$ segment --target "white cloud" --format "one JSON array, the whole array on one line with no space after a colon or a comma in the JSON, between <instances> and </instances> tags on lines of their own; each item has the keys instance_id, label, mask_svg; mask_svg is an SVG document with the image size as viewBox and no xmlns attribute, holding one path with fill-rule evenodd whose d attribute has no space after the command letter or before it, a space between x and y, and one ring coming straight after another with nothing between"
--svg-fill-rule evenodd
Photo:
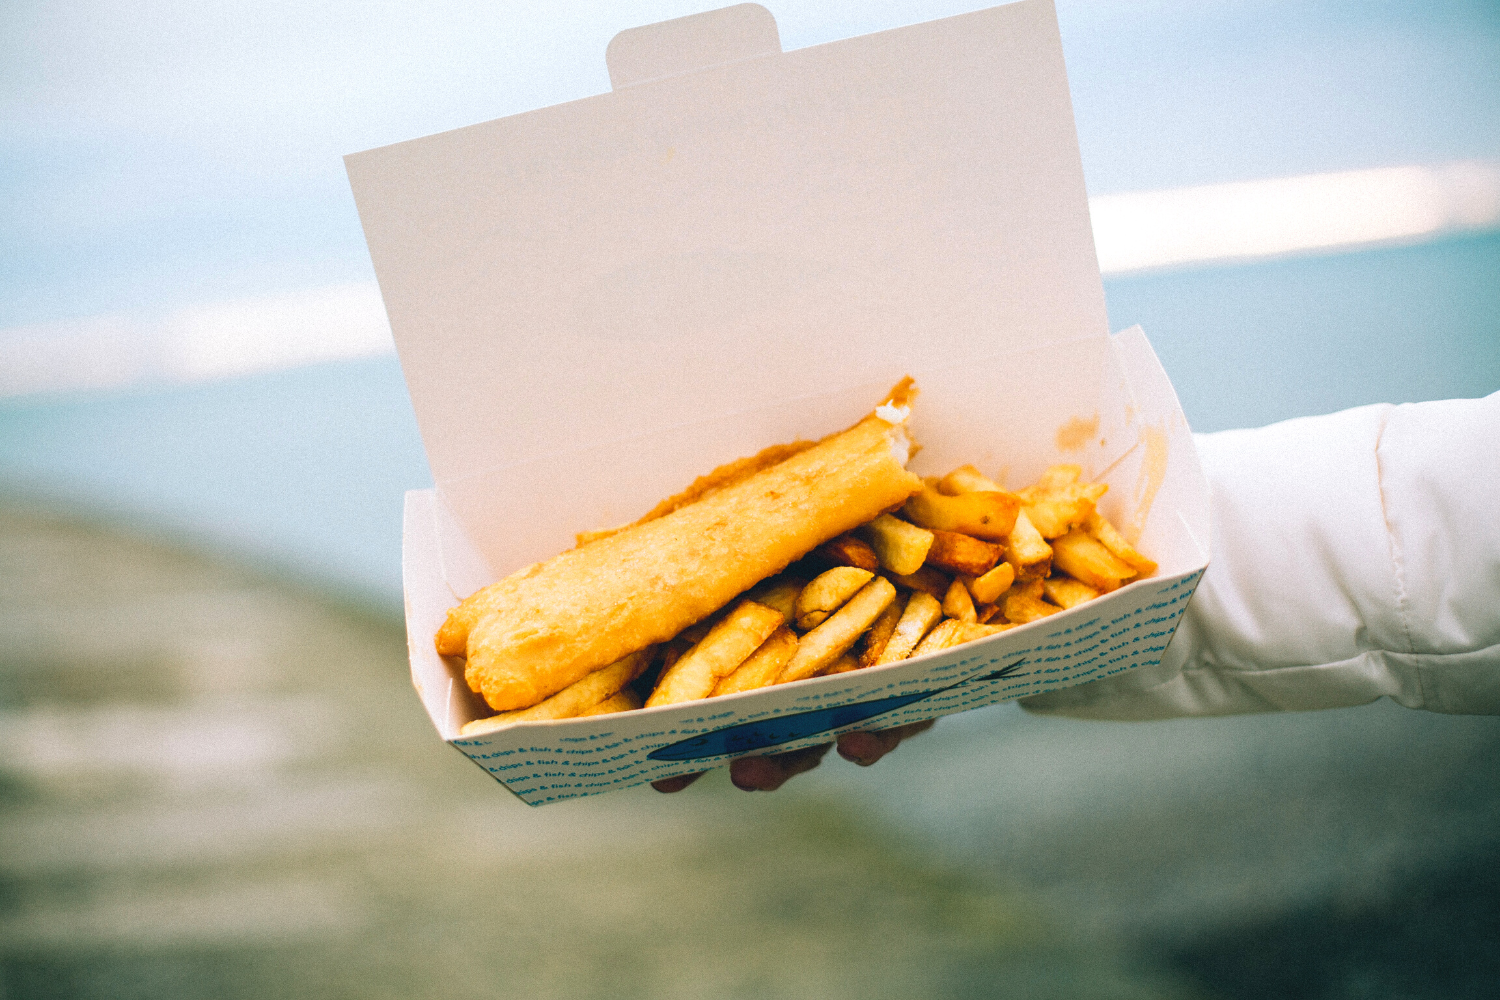
<instances>
[{"instance_id":1,"label":"white cloud","mask_svg":"<svg viewBox=\"0 0 1500 1000\"><path fill-rule=\"evenodd\" d=\"M162 356L164 375L177 381L197 381L292 367L318 362L390 353L395 349L378 287L368 282L324 288L282 297L233 301L193 307L170 314L161 325L160 336L167 347Z\"/></svg>"},{"instance_id":2,"label":"white cloud","mask_svg":"<svg viewBox=\"0 0 1500 1000\"><path fill-rule=\"evenodd\" d=\"M378 287L370 282L323 287L293 294L204 304L153 317L101 316L0 331L0 397L75 390L117 388L138 384L199 382L295 367L318 362L389 354L395 349Z\"/></svg>"},{"instance_id":3,"label":"white cloud","mask_svg":"<svg viewBox=\"0 0 1500 1000\"><path fill-rule=\"evenodd\" d=\"M1101 196L1091 199L1090 206L1101 271L1114 274L1208 262L1266 258L1313 251L1353 248L1429 238L1465 230L1487 229L1500 225L1500 164L1465 162L1437 168L1410 166L1361 170Z\"/></svg>"}]
</instances>

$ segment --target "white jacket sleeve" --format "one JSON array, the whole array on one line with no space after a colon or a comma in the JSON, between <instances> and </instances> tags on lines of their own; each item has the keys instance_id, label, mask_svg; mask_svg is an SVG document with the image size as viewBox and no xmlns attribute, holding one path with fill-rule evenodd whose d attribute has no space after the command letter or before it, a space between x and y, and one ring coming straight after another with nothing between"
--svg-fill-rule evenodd
<instances>
[{"instance_id":1,"label":"white jacket sleeve","mask_svg":"<svg viewBox=\"0 0 1500 1000\"><path fill-rule=\"evenodd\" d=\"M1450 713L1500 714L1500 392L1483 399L1372 406L1250 430L1201 435L1196 440L1212 493L1212 561L1159 666L1024 700L1031 711L1093 718L1140 719L1353 706L1387 696L1406 706Z\"/></svg>"}]
</instances>

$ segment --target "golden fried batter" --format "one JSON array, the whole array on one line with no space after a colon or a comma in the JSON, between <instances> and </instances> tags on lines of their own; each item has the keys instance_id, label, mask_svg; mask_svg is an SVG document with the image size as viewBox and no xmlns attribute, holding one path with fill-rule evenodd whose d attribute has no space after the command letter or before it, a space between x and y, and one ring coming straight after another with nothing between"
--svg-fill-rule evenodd
<instances>
[{"instance_id":1,"label":"golden fried batter","mask_svg":"<svg viewBox=\"0 0 1500 1000\"><path fill-rule=\"evenodd\" d=\"M714 489L662 516L642 522L528 568L476 593L452 612L436 639L440 653L467 652L466 680L494 708L502 711L530 706L598 668L646 646L667 640L819 545L895 507L922 487L921 481L903 468L910 449L903 428L874 414L858 424L755 473ZM881 414L904 409L905 397Z\"/></svg>"}]
</instances>

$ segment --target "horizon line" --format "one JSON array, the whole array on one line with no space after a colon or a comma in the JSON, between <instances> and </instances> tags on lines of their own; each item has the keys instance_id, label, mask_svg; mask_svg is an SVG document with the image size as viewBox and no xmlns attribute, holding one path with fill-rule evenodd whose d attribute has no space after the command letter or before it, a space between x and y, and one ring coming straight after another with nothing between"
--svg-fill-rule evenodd
<instances>
[{"instance_id":1,"label":"horizon line","mask_svg":"<svg viewBox=\"0 0 1500 1000\"><path fill-rule=\"evenodd\" d=\"M1345 253L1391 245L1411 245L1500 228L1500 162L1461 161L1437 166L1398 166L1104 195L1088 200L1101 278L1165 273L1186 268L1224 267L1317 254ZM105 314L0 330L0 400L72 391L211 382L330 361L389 355L396 351L377 284L367 281L193 305L154 315Z\"/></svg>"}]
</instances>

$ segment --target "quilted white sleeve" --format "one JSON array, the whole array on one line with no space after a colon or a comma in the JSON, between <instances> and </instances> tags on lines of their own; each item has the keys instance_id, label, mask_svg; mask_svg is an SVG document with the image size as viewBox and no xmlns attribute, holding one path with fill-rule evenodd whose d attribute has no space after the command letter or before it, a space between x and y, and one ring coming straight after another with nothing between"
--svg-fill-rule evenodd
<instances>
[{"instance_id":1,"label":"quilted white sleeve","mask_svg":"<svg viewBox=\"0 0 1500 1000\"><path fill-rule=\"evenodd\" d=\"M1353 706L1386 696L1408 707L1451 713L1500 714L1500 392L1483 399L1371 406L1249 430L1200 435L1196 441L1212 492L1212 561L1160 666L1022 701L1030 711L1102 719L1143 719Z\"/></svg>"}]
</instances>

